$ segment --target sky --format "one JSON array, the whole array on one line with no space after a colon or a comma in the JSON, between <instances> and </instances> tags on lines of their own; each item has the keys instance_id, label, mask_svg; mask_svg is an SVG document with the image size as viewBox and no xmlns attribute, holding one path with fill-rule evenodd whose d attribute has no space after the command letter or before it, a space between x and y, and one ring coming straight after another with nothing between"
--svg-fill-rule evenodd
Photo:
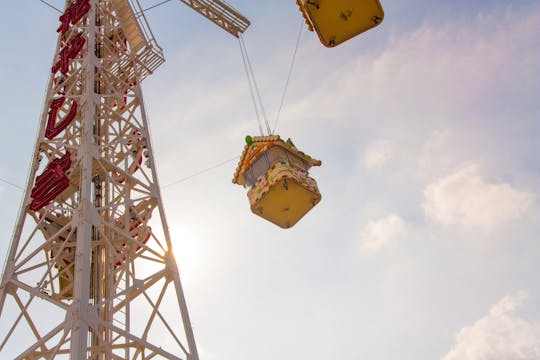
<instances>
[{"instance_id":1,"label":"sky","mask_svg":"<svg viewBox=\"0 0 540 360\"><path fill-rule=\"evenodd\" d=\"M342 359L540 360L540 200L540 40L540 1L524 0L464 1L384 0L385 19L381 25L333 49L324 48L313 33L304 28L276 132L323 163L311 172L322 192L322 201L295 226L285 231L250 213L246 190L231 183L236 165L233 161L185 181L175 182L241 154L245 135L259 132L237 40L182 4L174 1L147 12L147 17L168 61L143 84L160 184L200 356L203 360ZM57 13L36 0L10 1L0 15L2 132L0 178L23 188L26 180L56 40ZM264 1L230 0L252 23L244 38L267 114L274 123L302 19L294 1L272 0ZM5 257L23 194L19 188L0 182L0 259ZM143 7L158 3L142 0Z\"/></svg>"}]
</instances>

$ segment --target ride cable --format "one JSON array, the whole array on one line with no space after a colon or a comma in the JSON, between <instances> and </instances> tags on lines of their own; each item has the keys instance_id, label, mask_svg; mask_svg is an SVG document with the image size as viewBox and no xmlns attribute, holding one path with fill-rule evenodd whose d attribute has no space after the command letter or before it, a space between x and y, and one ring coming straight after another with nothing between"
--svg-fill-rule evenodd
<instances>
[{"instance_id":1,"label":"ride cable","mask_svg":"<svg viewBox=\"0 0 540 360\"><path fill-rule=\"evenodd\" d=\"M271 131L269 123L267 118L258 87L251 63L242 35L239 35L239 41L240 49L245 70L250 90L250 92L254 107L261 135L262 137L264 134L259 113L259 107L266 126L267 134L271 136Z\"/></svg>"},{"instance_id":2,"label":"ride cable","mask_svg":"<svg viewBox=\"0 0 540 360\"><path fill-rule=\"evenodd\" d=\"M224 161L210 167L201 170L185 177L162 186L162 188L167 188L174 185L181 183L190 179L198 176L222 166L226 164L239 159L239 155L234 157Z\"/></svg>"},{"instance_id":3,"label":"ride cable","mask_svg":"<svg viewBox=\"0 0 540 360\"><path fill-rule=\"evenodd\" d=\"M267 135L273 135L276 129L284 102L290 81L300 43L302 31L304 24L303 19L302 19L298 33L287 77L275 120L274 127L271 128L268 120L254 73L244 40L242 35L239 36L239 44L245 71L249 86L251 96L261 135L262 137L264 134L262 127L261 114L266 126Z\"/></svg>"},{"instance_id":4,"label":"ride cable","mask_svg":"<svg viewBox=\"0 0 540 360\"><path fill-rule=\"evenodd\" d=\"M39 0L40 2L53 9L59 13L62 13L62 11L54 6L48 2L44 0Z\"/></svg>"},{"instance_id":5,"label":"ride cable","mask_svg":"<svg viewBox=\"0 0 540 360\"><path fill-rule=\"evenodd\" d=\"M2 182L6 184L10 185L18 189L23 190L23 188L22 187L2 178L0 178L0 182Z\"/></svg>"},{"instance_id":6,"label":"ride cable","mask_svg":"<svg viewBox=\"0 0 540 360\"><path fill-rule=\"evenodd\" d=\"M171 1L172 0L163 0L165 1L161 1L161 2L154 5L148 7L142 10L141 12L144 13L147 11L155 8L165 4Z\"/></svg>"},{"instance_id":7,"label":"ride cable","mask_svg":"<svg viewBox=\"0 0 540 360\"><path fill-rule=\"evenodd\" d=\"M303 28L305 25L304 26L304 21L305 20L301 19L300 26L295 47L292 58L290 66L289 71L285 85L278 110L274 126L271 133L275 133L276 128L279 120L280 115L284 102L284 101L290 80L291 76L294 66L297 53L299 46Z\"/></svg>"}]
</instances>

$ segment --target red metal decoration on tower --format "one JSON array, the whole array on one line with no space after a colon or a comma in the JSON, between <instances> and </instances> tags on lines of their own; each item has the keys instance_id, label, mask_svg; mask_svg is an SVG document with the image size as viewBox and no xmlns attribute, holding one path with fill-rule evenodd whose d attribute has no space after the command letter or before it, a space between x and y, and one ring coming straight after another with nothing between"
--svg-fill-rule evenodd
<instances>
[{"instance_id":1,"label":"red metal decoration on tower","mask_svg":"<svg viewBox=\"0 0 540 360\"><path fill-rule=\"evenodd\" d=\"M87 14L91 7L89 0L77 0L71 4L59 18L61 24L57 30L59 32L63 34L67 32L70 28L70 24L75 25L81 18Z\"/></svg>"},{"instance_id":2,"label":"red metal decoration on tower","mask_svg":"<svg viewBox=\"0 0 540 360\"><path fill-rule=\"evenodd\" d=\"M66 75L69 69L70 62L77 57L79 53L83 47L86 41L82 33L78 33L59 53L59 59L52 68L52 73L55 74L59 69L62 74Z\"/></svg>"},{"instance_id":3,"label":"red metal decoration on tower","mask_svg":"<svg viewBox=\"0 0 540 360\"><path fill-rule=\"evenodd\" d=\"M57 158L49 163L43 173L36 178L35 185L31 193L32 201L29 206L30 210L36 211L39 210L48 204L68 187L70 182L66 172L71 168L71 155L69 151L61 158Z\"/></svg>"},{"instance_id":4,"label":"red metal decoration on tower","mask_svg":"<svg viewBox=\"0 0 540 360\"><path fill-rule=\"evenodd\" d=\"M47 126L45 131L45 135L48 139L52 139L65 129L74 119L77 113L77 109L78 105L74 99L69 111L63 120L57 123L58 113L60 108L62 107L66 100L66 96L62 96L64 97L54 99L51 103L50 109L48 115Z\"/></svg>"}]
</instances>

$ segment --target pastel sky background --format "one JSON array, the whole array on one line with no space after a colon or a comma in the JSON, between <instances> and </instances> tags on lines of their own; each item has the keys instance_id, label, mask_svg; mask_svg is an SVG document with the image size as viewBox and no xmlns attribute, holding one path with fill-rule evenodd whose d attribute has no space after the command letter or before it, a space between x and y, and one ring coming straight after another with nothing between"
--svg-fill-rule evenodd
<instances>
[{"instance_id":1,"label":"pastel sky background","mask_svg":"<svg viewBox=\"0 0 540 360\"><path fill-rule=\"evenodd\" d=\"M296 63L276 133L292 138L300 149L323 161L323 167L313 169L324 200L293 228L285 231L251 214L245 190L231 183L235 162L174 185L171 183L240 154L245 134L257 134L257 125L237 40L175 0L147 13L147 17L168 60L143 86L164 200L199 350L202 360L341 359L540 360L540 92L540 0L441 1L433 0L382 0L386 18L380 26L336 48L324 49L312 32L303 31ZM36 0L6 1L0 14L2 135L0 177L22 187L26 179L54 49L58 14ZM300 14L293 0L233 0L229 1L252 21L245 40L269 118L275 119L301 21ZM5 258L23 191L0 182L0 258ZM159 1L140 0L147 7ZM56 7L63 7L62 1L50 0Z\"/></svg>"}]
</instances>

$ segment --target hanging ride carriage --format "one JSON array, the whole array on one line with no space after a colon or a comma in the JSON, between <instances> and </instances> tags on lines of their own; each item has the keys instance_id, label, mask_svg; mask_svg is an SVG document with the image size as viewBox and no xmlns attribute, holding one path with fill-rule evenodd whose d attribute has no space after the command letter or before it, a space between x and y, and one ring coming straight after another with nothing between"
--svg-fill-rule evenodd
<instances>
[{"instance_id":1,"label":"hanging ride carriage","mask_svg":"<svg viewBox=\"0 0 540 360\"><path fill-rule=\"evenodd\" d=\"M304 17L310 31L315 30L322 44L327 47L333 47L380 24L384 17L384 12L379 0L296 0L299 8Z\"/></svg>"},{"instance_id":2,"label":"hanging ride carriage","mask_svg":"<svg viewBox=\"0 0 540 360\"><path fill-rule=\"evenodd\" d=\"M298 150L290 139L284 141L277 135L272 135L267 121L268 136L246 137L246 144L233 178L233 183L249 188L248 195L252 212L283 228L290 228L295 224L322 199L315 179L309 176L309 169L313 166L320 166L321 162ZM297 0L297 4L307 24L309 30L316 32L322 44L327 47L333 47L374 27L381 23L384 17L384 12L379 0ZM240 37L242 54L253 98L255 99L250 76L251 66L246 66L250 60L245 58L247 52ZM261 102L260 106L264 117L264 110ZM257 105L254 105L258 115ZM254 79L254 88L257 89Z\"/></svg>"},{"instance_id":3,"label":"hanging ride carriage","mask_svg":"<svg viewBox=\"0 0 540 360\"><path fill-rule=\"evenodd\" d=\"M252 212L273 223L283 228L290 228L295 224L322 199L316 182L308 173L309 168L313 166L320 166L321 162L298 150L290 139L283 141L278 134L269 136L247 136L244 150L241 156L232 182L249 188L248 195Z\"/></svg>"}]
</instances>

